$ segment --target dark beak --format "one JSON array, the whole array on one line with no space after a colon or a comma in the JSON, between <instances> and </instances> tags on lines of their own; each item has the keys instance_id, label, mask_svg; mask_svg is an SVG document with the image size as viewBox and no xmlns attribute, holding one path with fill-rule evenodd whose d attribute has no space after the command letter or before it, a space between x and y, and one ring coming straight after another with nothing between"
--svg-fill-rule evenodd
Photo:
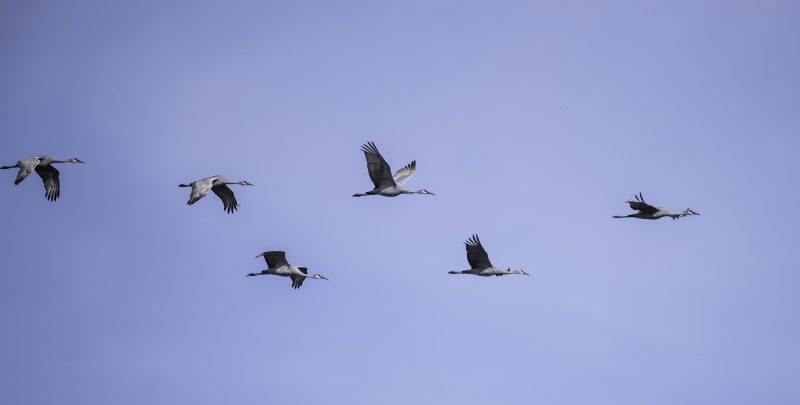
<instances>
[{"instance_id":1,"label":"dark beak","mask_svg":"<svg viewBox=\"0 0 800 405\"><path fill-rule=\"evenodd\" d=\"M327 280L329 279L325 277L320 275L320 279Z\"/></svg>"},{"instance_id":2,"label":"dark beak","mask_svg":"<svg viewBox=\"0 0 800 405\"><path fill-rule=\"evenodd\" d=\"M75 160L79 163L85 163L85 162L80 160L76 158Z\"/></svg>"}]
</instances>

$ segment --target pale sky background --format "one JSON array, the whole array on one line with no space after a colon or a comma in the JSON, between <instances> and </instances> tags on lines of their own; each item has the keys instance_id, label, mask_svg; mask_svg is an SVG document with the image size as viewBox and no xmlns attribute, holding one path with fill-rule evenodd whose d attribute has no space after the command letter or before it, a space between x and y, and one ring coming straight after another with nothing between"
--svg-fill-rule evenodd
<instances>
[{"instance_id":1,"label":"pale sky background","mask_svg":"<svg viewBox=\"0 0 800 405\"><path fill-rule=\"evenodd\" d=\"M796 1L605 2L349 1L2 1L0 12L0 165L40 154L85 159L86 165L61 165L62 193L56 204L46 201L40 179L34 175L15 188L13 171L1 171L0 402L14 404L797 404L800 399L800 281L798 159L800 120L800 4ZM360 144L372 139L395 170L416 158L419 170L407 186L432 190L436 195L353 199L351 194L371 189ZM256 187L234 189L242 207L228 216L214 195L188 208L188 191L175 185L215 174L251 181ZM287 278L244 276L266 266L253 256L264 250L287 250L288 259L329 277L329 281L309 280L296 292ZM482 278L446 274L467 268L463 240L478 232L495 265L525 268L533 276ZM651 203L676 210L694 209L703 215L672 221L612 220L611 215L630 213L624 201L640 190Z\"/></svg>"}]
</instances>

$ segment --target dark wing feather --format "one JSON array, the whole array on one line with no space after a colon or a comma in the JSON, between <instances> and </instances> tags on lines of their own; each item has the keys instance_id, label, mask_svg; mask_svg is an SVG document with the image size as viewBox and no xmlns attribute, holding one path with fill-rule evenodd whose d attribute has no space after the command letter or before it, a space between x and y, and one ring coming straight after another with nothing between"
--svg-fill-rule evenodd
<instances>
[{"instance_id":1,"label":"dark wing feather","mask_svg":"<svg viewBox=\"0 0 800 405\"><path fill-rule=\"evenodd\" d=\"M293 275L290 277L292 281L292 288L297 289L299 289L302 285L306 277L302 277ZM305 267L298 267L298 268L303 274L307 274L307 268Z\"/></svg>"},{"instance_id":2,"label":"dark wing feather","mask_svg":"<svg viewBox=\"0 0 800 405\"><path fill-rule=\"evenodd\" d=\"M483 247L477 235L474 235L465 242L468 261L472 269L485 269L492 266L487 253Z\"/></svg>"},{"instance_id":3,"label":"dark wing feather","mask_svg":"<svg viewBox=\"0 0 800 405\"><path fill-rule=\"evenodd\" d=\"M635 200L627 201L632 209L643 212L649 214L654 214L658 212L658 208L646 203L640 193L639 196L635 195Z\"/></svg>"},{"instance_id":4,"label":"dark wing feather","mask_svg":"<svg viewBox=\"0 0 800 405\"><path fill-rule=\"evenodd\" d=\"M50 165L43 165L45 166L38 165L35 169L38 175L42 178L45 189L45 195L48 200L53 201L57 200L60 195L60 186L59 171L54 167Z\"/></svg>"},{"instance_id":5,"label":"dark wing feather","mask_svg":"<svg viewBox=\"0 0 800 405\"><path fill-rule=\"evenodd\" d=\"M238 202L237 202L233 192L227 185L223 184L218 184L211 187L213 191L222 201L224 206L224 210L230 214L237 210L238 206Z\"/></svg>"},{"instance_id":6,"label":"dark wing feather","mask_svg":"<svg viewBox=\"0 0 800 405\"><path fill-rule=\"evenodd\" d=\"M376 189L380 189L395 186L390 167L382 156L373 142L369 142L364 145L363 144L361 149L364 153L366 158L369 175Z\"/></svg>"},{"instance_id":7,"label":"dark wing feather","mask_svg":"<svg viewBox=\"0 0 800 405\"><path fill-rule=\"evenodd\" d=\"M268 251L261 254L264 258L269 268L278 268L289 264L286 260L285 252L283 251Z\"/></svg>"}]
</instances>

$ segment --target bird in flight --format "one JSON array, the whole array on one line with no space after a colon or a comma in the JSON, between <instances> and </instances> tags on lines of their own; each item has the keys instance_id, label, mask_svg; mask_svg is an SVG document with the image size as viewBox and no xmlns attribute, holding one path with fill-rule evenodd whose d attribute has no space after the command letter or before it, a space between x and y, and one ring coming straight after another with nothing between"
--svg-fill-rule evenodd
<instances>
[{"instance_id":1,"label":"bird in flight","mask_svg":"<svg viewBox=\"0 0 800 405\"><path fill-rule=\"evenodd\" d=\"M237 210L239 205L232 190L227 185L235 184L245 186L252 186L254 185L246 181L229 181L222 176L216 175L192 182L188 184L179 184L178 187L191 187L192 189L189 200L187 202L188 205L192 205L206 195L209 191L213 191L222 201L224 210L230 214Z\"/></svg>"},{"instance_id":2,"label":"bird in flight","mask_svg":"<svg viewBox=\"0 0 800 405\"><path fill-rule=\"evenodd\" d=\"M263 275L275 275L285 277L290 277L292 284L292 288L299 289L306 278L329 280L320 274L308 275L308 269L304 266L296 266L288 263L285 256L285 252L281 251L268 251L260 253L256 258L263 256L267 264L267 269L254 273L247 274L248 277Z\"/></svg>"},{"instance_id":3,"label":"bird in flight","mask_svg":"<svg viewBox=\"0 0 800 405\"><path fill-rule=\"evenodd\" d=\"M475 234L465 242L467 255L467 259L471 267L469 270L457 271L450 271L449 274L467 274L485 277L492 276L501 276L515 274L530 275L522 269L513 269L509 268L505 269L492 265L489 259L488 254L482 245L477 234Z\"/></svg>"},{"instance_id":4,"label":"bird in flight","mask_svg":"<svg viewBox=\"0 0 800 405\"><path fill-rule=\"evenodd\" d=\"M416 170L416 162L415 160L397 171L394 175L392 175L390 166L382 156L373 142L368 142L361 147L366 159L369 176L374 185L374 189L363 193L354 194L353 197L359 197L373 195L379 195L389 197L395 197L402 194L419 194L436 195L425 189L421 189L416 191L412 191L405 188L404 184L412 177Z\"/></svg>"},{"instance_id":5,"label":"bird in flight","mask_svg":"<svg viewBox=\"0 0 800 405\"><path fill-rule=\"evenodd\" d=\"M664 208L653 206L645 202L641 192L637 196L636 194L634 200L627 201L631 208L632 209L638 211L638 212L628 215L616 215L612 218L634 218L654 220L664 217L671 217L673 220L682 217L692 215L700 215L700 214L688 208L681 212L672 212Z\"/></svg>"},{"instance_id":6,"label":"bird in flight","mask_svg":"<svg viewBox=\"0 0 800 405\"><path fill-rule=\"evenodd\" d=\"M14 184L17 185L23 181L31 172L35 171L43 181L45 189L45 197L50 201L56 201L60 195L60 172L52 165L59 163L85 163L76 158L65 160L56 159L50 156L44 155L18 161L15 165L5 166L0 166L0 169L6 169L19 168L19 170Z\"/></svg>"}]
</instances>

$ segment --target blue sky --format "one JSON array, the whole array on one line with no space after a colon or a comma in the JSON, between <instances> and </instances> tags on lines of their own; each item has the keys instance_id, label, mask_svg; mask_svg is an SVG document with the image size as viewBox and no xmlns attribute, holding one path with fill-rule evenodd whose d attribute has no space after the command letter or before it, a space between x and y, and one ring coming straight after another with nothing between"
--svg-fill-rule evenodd
<instances>
[{"instance_id":1,"label":"blue sky","mask_svg":"<svg viewBox=\"0 0 800 405\"><path fill-rule=\"evenodd\" d=\"M85 159L86 165L62 165L62 194L56 204L46 201L38 177L13 187L13 173L4 170L0 184L3 236L0 293L0 390L5 403L158 404L192 403L504 404L795 404L800 396L798 217L790 211L800 202L797 185L800 88L800 5L796 2L517 2L409 1L405 2L5 1L0 3L0 128L2 165L39 154ZM351 194L371 189L360 144L373 139L394 170L416 158L419 170L408 186L430 190L438 195L353 199ZM241 210L228 216L214 196L187 208L188 191L175 185L215 174L257 185L236 190ZM446 274L467 267L462 240L478 232L495 265L525 268L533 277L479 278ZM296 292L285 278L244 276L265 266L253 256L264 250L285 250L289 260L329 277L329 281L310 280ZM652 202L678 211L690 207L703 215L675 221L612 220L610 216L630 212L624 201L640 190Z\"/></svg>"}]
</instances>

